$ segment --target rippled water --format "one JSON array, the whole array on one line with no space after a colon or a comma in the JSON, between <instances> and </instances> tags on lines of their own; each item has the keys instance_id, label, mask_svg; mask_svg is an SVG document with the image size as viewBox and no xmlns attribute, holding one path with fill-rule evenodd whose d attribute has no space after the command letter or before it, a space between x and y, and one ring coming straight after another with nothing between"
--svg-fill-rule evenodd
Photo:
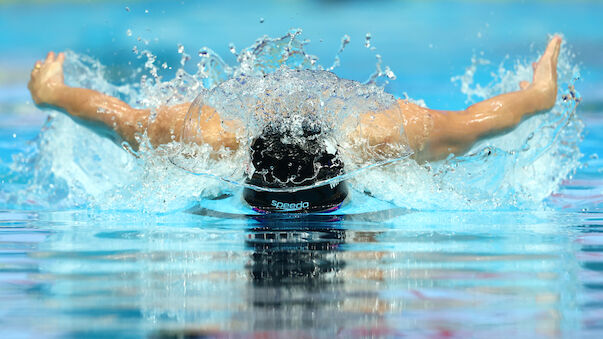
<instances>
[{"instance_id":1,"label":"rippled water","mask_svg":"<svg viewBox=\"0 0 603 339\"><path fill-rule=\"evenodd\" d=\"M0 278L4 334L88 336L113 334L170 336L177 333L224 336L257 333L272 335L341 336L345 337L413 335L459 336L509 334L548 336L594 331L602 326L600 315L602 274L601 261L601 214L551 211L538 213L496 212L433 213L396 211L350 217L297 221L240 219L232 220L187 214L165 217L147 217L126 213L109 216L82 212L31 212L3 211L0 215Z\"/></svg>"}]
</instances>

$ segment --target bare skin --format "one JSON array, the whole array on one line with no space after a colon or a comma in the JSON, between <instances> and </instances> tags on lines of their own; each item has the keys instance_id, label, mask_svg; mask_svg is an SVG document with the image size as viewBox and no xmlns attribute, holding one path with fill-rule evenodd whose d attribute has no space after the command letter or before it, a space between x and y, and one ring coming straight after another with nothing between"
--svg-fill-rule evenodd
<instances>
[{"instance_id":1,"label":"bare skin","mask_svg":"<svg viewBox=\"0 0 603 339\"><path fill-rule=\"evenodd\" d=\"M442 111L421 107L406 100L398 100L398 106L382 112L372 112L361 114L356 128L350 135L351 139L361 138L374 146L385 146L394 144L407 143L414 150L417 161L428 161L442 159L452 154L461 155L481 139L513 129L525 118L553 107L556 101L557 89L557 62L562 39L556 35L550 41L543 56L534 65L534 75L531 83L524 81L520 82L520 90L503 94L475 104L461 111ZM139 147L135 136L146 132L152 144L158 146L179 139L190 103L156 108L156 118L151 120L151 109L135 109L118 99L90 89L69 87L64 84L62 67L65 57L63 53L55 54L51 51L44 61L39 61L35 64L28 87L36 104L42 106L52 106L63 110L74 117L104 125L113 130L124 140L134 147ZM223 147L234 149L239 146L232 127L237 125L237 121L223 121L213 108L204 105L202 109L202 138L195 142L208 144L217 150ZM406 134L406 141L401 135Z\"/></svg>"}]
</instances>

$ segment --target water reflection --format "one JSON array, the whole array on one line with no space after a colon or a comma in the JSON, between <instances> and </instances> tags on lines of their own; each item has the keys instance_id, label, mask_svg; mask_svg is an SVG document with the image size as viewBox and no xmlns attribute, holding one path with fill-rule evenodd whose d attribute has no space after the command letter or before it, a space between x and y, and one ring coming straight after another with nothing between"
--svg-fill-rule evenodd
<instances>
[{"instance_id":1,"label":"water reflection","mask_svg":"<svg viewBox=\"0 0 603 339\"><path fill-rule=\"evenodd\" d=\"M267 217L257 218L251 223L246 244L252 250L250 263L245 266L250 278L249 295L249 303L253 311L254 317L253 330L303 329L333 327L333 319L321 315L337 311L342 301L344 279L338 273L346 266L340 255L345 241L346 233L340 218L335 218L328 216L316 216L297 220Z\"/></svg>"},{"instance_id":2,"label":"water reflection","mask_svg":"<svg viewBox=\"0 0 603 339\"><path fill-rule=\"evenodd\" d=\"M576 227L581 233L577 236L576 242L580 245L580 250L576 255L583 269L580 276L584 291L580 300L582 313L582 324L585 330L584 333L594 334L603 330L603 213L584 213L583 217L587 224Z\"/></svg>"},{"instance_id":3,"label":"water reflection","mask_svg":"<svg viewBox=\"0 0 603 339\"><path fill-rule=\"evenodd\" d=\"M32 317L43 320L33 324L32 331L80 336L109 335L126 331L133 336L153 335L161 337L246 336L260 333L295 337L432 335L487 336L502 332L546 336L560 336L585 327L596 331L601 326L600 217L592 213L588 220L558 213L425 213L399 214L395 218L365 216L357 218L326 217L305 219L234 219L181 215L142 221L129 213L105 221L86 216L37 216L32 220L5 222L0 228L0 282L3 317L15 330L32 322Z\"/></svg>"}]
</instances>

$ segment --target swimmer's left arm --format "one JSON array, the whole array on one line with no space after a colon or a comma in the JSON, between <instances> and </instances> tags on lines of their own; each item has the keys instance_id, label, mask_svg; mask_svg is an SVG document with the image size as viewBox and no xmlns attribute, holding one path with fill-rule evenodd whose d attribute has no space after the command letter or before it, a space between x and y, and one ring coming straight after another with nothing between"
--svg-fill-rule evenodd
<instances>
[{"instance_id":1,"label":"swimmer's left arm","mask_svg":"<svg viewBox=\"0 0 603 339\"><path fill-rule=\"evenodd\" d=\"M435 110L419 106L407 100L400 100L390 109L374 113L367 113L360 115L360 122L355 135L359 135L370 144L382 149L389 144L400 144L407 143L414 152L415 159L422 161L441 160L452 154L460 155L467 151L478 141L496 134L506 132L514 128L526 117L551 109L555 104L557 92L557 75L556 71L561 41L560 36L555 36L550 41L545 52L538 62L534 64L534 74L532 83L524 82L520 83L520 90L499 95L475 104L461 111L449 111Z\"/></svg>"},{"instance_id":2,"label":"swimmer's left arm","mask_svg":"<svg viewBox=\"0 0 603 339\"><path fill-rule=\"evenodd\" d=\"M146 131L152 145L156 146L180 139L181 134L187 112L191 104L187 103L171 106L162 106L156 109L137 109L118 99L90 89L65 86L62 66L66 56L62 53L56 54L49 52L44 62L38 61L34 66L28 86L35 103L40 106L50 106L64 110L71 116L87 121L101 124L114 131L134 148L138 149L137 135L141 135ZM205 117L202 127L202 137L194 141L200 143L206 143L216 150L222 147L237 148L238 144L235 135L226 131L223 126L233 126L236 122L224 121L211 107L203 106L202 113ZM153 120L149 117L155 112Z\"/></svg>"},{"instance_id":3,"label":"swimmer's left arm","mask_svg":"<svg viewBox=\"0 0 603 339\"><path fill-rule=\"evenodd\" d=\"M445 158L451 154L460 155L466 152L478 141L497 134L508 132L514 128L525 118L535 114L549 110L555 105L557 93L557 64L562 40L560 36L554 36L549 42L547 47L539 61L533 64L534 72L532 82L523 81L519 83L520 90L502 94L474 104L461 111L447 111L433 110L417 106L407 101L399 101L405 130L411 147L415 150L415 158L422 160L437 160Z\"/></svg>"}]
</instances>

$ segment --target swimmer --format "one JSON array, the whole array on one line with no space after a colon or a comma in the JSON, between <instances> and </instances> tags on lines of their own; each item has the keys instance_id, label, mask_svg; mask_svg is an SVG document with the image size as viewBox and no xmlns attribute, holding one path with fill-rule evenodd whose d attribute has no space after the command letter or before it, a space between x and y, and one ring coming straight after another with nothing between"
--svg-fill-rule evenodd
<instances>
[{"instance_id":1,"label":"swimmer","mask_svg":"<svg viewBox=\"0 0 603 339\"><path fill-rule=\"evenodd\" d=\"M385 148L389 145L407 144L414 152L413 156L417 162L441 160L452 154L461 155L482 139L512 130L525 118L552 108L556 102L557 90L557 64L562 38L554 35L539 61L533 64L534 74L531 82L524 81L520 82L518 91L502 94L472 105L462 111L447 111L425 108L406 100L398 99L396 107L379 112L359 112L358 124L349 135L349 139L362 139L372 146ZM152 145L157 146L180 140L190 103L154 108L136 109L118 99L90 89L69 87L64 84L63 71L64 53L49 52L44 61L37 61L32 71L28 87L37 106L57 108L64 111L73 117L88 122L104 125L135 149L139 146L135 136L146 133ZM309 211L328 210L340 205L346 195L345 185L328 185L321 190L297 191L293 193L244 190L245 199L259 211L279 211L290 210ZM234 150L239 147L235 130L240 129L240 122L223 120L212 107L204 106L199 110L204 123L200 125L201 138L194 142L209 144L215 151L223 148ZM300 164L307 162L327 166L331 169L318 175L324 179L329 179L343 173L343 164L329 157L319 148L312 154L289 150L274 159L259 159L257 149L262 147L271 136L270 131L265 130L251 145L252 164L257 168L263 166L273 166L276 158L289 157L299 157ZM289 185L297 187L309 184L317 180L317 174L305 176L299 174L303 172L301 164L294 172L298 179L297 183ZM270 188L272 183L252 177L247 182L256 186ZM285 169L282 176L288 181L292 174ZM311 138L312 132L304 129L305 137ZM155 118L151 119L151 112L156 112Z\"/></svg>"}]
</instances>

